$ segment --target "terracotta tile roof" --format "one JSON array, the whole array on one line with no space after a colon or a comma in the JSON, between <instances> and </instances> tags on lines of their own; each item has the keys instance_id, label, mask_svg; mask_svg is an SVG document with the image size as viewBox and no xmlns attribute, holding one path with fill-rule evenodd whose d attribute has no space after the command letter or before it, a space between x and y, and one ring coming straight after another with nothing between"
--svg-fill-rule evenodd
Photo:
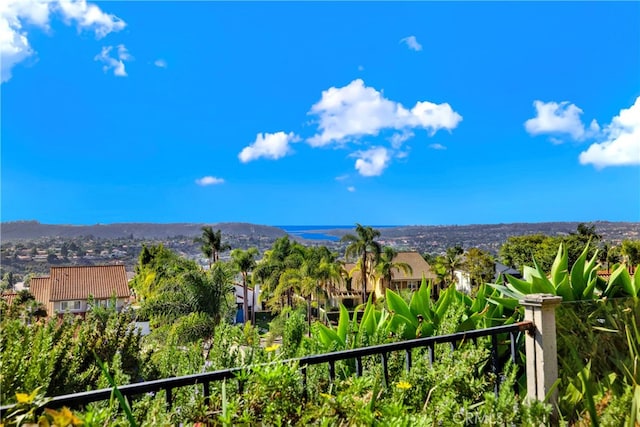
<instances>
[{"instance_id":1,"label":"terracotta tile roof","mask_svg":"<svg viewBox=\"0 0 640 427\"><path fill-rule=\"evenodd\" d=\"M97 299L106 299L110 298L114 295L119 298L126 298L130 296L130 292L124 265L104 265L100 266L83 266L61 267L51 267L50 282L51 290L49 301L84 300L90 295Z\"/></svg>"},{"instance_id":2,"label":"terracotta tile roof","mask_svg":"<svg viewBox=\"0 0 640 427\"><path fill-rule=\"evenodd\" d=\"M3 292L2 293L1 298L5 300L9 306L11 306L17 295L17 292L13 291L5 291Z\"/></svg>"},{"instance_id":3,"label":"terracotta tile roof","mask_svg":"<svg viewBox=\"0 0 640 427\"><path fill-rule=\"evenodd\" d=\"M50 288L50 279L47 275L46 277L33 277L30 282L29 290L36 300L37 301L45 305L49 304Z\"/></svg>"},{"instance_id":4,"label":"terracotta tile roof","mask_svg":"<svg viewBox=\"0 0 640 427\"><path fill-rule=\"evenodd\" d=\"M427 280L429 279L434 279L437 277L431 270L429 265L418 252L399 252L396 256L393 261L397 263L406 263L411 267L412 272L406 275L403 270L393 269L393 280L421 280L423 273Z\"/></svg>"}]
</instances>

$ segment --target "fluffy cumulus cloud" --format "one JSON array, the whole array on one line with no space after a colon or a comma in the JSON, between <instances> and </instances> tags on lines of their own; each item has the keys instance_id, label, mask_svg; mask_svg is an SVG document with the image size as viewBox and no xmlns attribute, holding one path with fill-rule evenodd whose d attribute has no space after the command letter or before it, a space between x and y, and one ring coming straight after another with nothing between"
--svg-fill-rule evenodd
<instances>
[{"instance_id":1,"label":"fluffy cumulus cloud","mask_svg":"<svg viewBox=\"0 0 640 427\"><path fill-rule=\"evenodd\" d=\"M205 176L203 177L195 180L196 184L202 186L208 186L221 184L225 182L224 179L215 177L213 176Z\"/></svg>"},{"instance_id":2,"label":"fluffy cumulus cloud","mask_svg":"<svg viewBox=\"0 0 640 427\"><path fill-rule=\"evenodd\" d=\"M426 101L418 101L413 108L409 110L399 103L385 98L382 93L374 88L365 86L363 80L357 79L345 86L340 88L332 87L322 92L321 100L312 106L309 114L317 116L318 120L318 127L320 132L307 140L310 145L314 147L324 146L333 143L341 144L368 135L377 136L381 130L393 130L404 132L416 128L426 129L431 135L441 129L453 130L463 118L446 103L437 104Z\"/></svg>"},{"instance_id":3,"label":"fluffy cumulus cloud","mask_svg":"<svg viewBox=\"0 0 640 427\"><path fill-rule=\"evenodd\" d=\"M105 73L112 69L115 76L125 77L127 75L124 62L133 59L124 45L119 45L113 55L111 57L111 51L113 50L113 46L107 46L102 48L101 53L95 56L94 60L102 62L104 64L103 69Z\"/></svg>"},{"instance_id":4,"label":"fluffy cumulus cloud","mask_svg":"<svg viewBox=\"0 0 640 427\"><path fill-rule=\"evenodd\" d=\"M391 159L389 151L383 147L374 147L364 151L359 151L352 154L352 157L357 157L355 164L356 170L363 176L369 177L372 176L380 176L384 170L388 165Z\"/></svg>"},{"instance_id":5,"label":"fluffy cumulus cloud","mask_svg":"<svg viewBox=\"0 0 640 427\"><path fill-rule=\"evenodd\" d=\"M163 59L158 59L154 61L154 65L157 67L161 68L165 68L168 66L167 62Z\"/></svg>"},{"instance_id":6,"label":"fluffy cumulus cloud","mask_svg":"<svg viewBox=\"0 0 640 427\"><path fill-rule=\"evenodd\" d=\"M314 118L308 123L316 126L315 134L305 140L312 147L335 146L348 149L350 145L357 145L357 151L351 152L350 157L356 158L355 168L359 175L368 177L381 175L393 159L402 159L409 155L411 147L404 143L414 137L417 130L425 130L431 137L440 129L451 131L462 121L462 116L453 110L448 103L437 104L427 101L419 101L411 108L407 108L398 102L385 98L382 92L372 87L367 87L362 79L357 79L342 87L331 87L321 93L320 100L312 106L307 114ZM299 141L299 137L292 133L279 132L274 134L258 134L255 142L243 149L238 158L244 163L263 157L273 159L278 159L290 153L290 143ZM367 137L378 137L382 132L386 133L383 140L389 143L388 147L373 146ZM342 181L346 175L335 178Z\"/></svg>"},{"instance_id":7,"label":"fluffy cumulus cloud","mask_svg":"<svg viewBox=\"0 0 640 427\"><path fill-rule=\"evenodd\" d=\"M583 140L598 133L600 129L598 124L594 119L588 129L586 129L581 119L583 111L574 104L567 102L544 102L537 99L533 104L536 110L536 117L530 119L525 122L525 128L528 133L532 135L551 134L559 135L564 134L569 136L575 140ZM556 144L561 140L554 138Z\"/></svg>"},{"instance_id":8,"label":"fluffy cumulus cloud","mask_svg":"<svg viewBox=\"0 0 640 427\"><path fill-rule=\"evenodd\" d=\"M446 150L446 146L443 145L438 143L434 143L429 145L430 148L436 150Z\"/></svg>"},{"instance_id":9,"label":"fluffy cumulus cloud","mask_svg":"<svg viewBox=\"0 0 640 427\"><path fill-rule=\"evenodd\" d=\"M15 66L36 53L30 44L25 24L29 25L44 31L49 31L51 16L60 16L66 24L71 25L75 24L79 30L90 30L94 32L97 38L101 38L112 32L123 30L126 24L117 16L103 12L98 6L88 3L84 0L45 1L41 0L2 0L0 4L0 79L2 83L7 82L12 76L12 71Z\"/></svg>"},{"instance_id":10,"label":"fluffy cumulus cloud","mask_svg":"<svg viewBox=\"0 0 640 427\"><path fill-rule=\"evenodd\" d=\"M84 0L69 1L69 0L54 2L58 10L62 13L64 20L68 23L75 23L80 30L93 30L97 38L103 38L109 33L122 30L125 26L124 21L114 15L105 13L97 6L93 4L89 4Z\"/></svg>"},{"instance_id":11,"label":"fluffy cumulus cloud","mask_svg":"<svg viewBox=\"0 0 640 427\"><path fill-rule=\"evenodd\" d=\"M602 134L606 137L604 141L592 144L588 149L582 152L579 156L580 163L584 165L591 164L598 168L603 168L609 166L640 165L640 98L639 96L631 107L621 110L619 114L612 119L611 123L604 128Z\"/></svg>"},{"instance_id":12,"label":"fluffy cumulus cloud","mask_svg":"<svg viewBox=\"0 0 640 427\"><path fill-rule=\"evenodd\" d=\"M357 189L353 186L349 186L348 188L347 186L347 191L350 192L355 192L356 190Z\"/></svg>"},{"instance_id":13,"label":"fluffy cumulus cloud","mask_svg":"<svg viewBox=\"0 0 640 427\"><path fill-rule=\"evenodd\" d=\"M416 51L420 51L422 50L422 46L417 40L415 36L411 35L400 40L400 42L406 44L409 49Z\"/></svg>"},{"instance_id":14,"label":"fluffy cumulus cloud","mask_svg":"<svg viewBox=\"0 0 640 427\"><path fill-rule=\"evenodd\" d=\"M292 132L286 133L281 131L276 133L259 133L253 143L242 150L239 155L240 162L246 163L263 157L270 159L278 159L290 153L291 149L290 144L300 140L300 138Z\"/></svg>"}]
</instances>

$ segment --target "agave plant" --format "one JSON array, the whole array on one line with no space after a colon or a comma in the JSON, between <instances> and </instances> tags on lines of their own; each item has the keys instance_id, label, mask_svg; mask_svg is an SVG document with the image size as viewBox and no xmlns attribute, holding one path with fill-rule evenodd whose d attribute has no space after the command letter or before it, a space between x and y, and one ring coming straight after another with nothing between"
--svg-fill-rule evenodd
<instances>
[{"instance_id":1,"label":"agave plant","mask_svg":"<svg viewBox=\"0 0 640 427\"><path fill-rule=\"evenodd\" d=\"M603 292L603 296L611 297L623 295L631 296L635 299L640 298L640 274L639 272L640 268L636 268L633 277L629 272L625 265L615 265L614 270L609 279L607 286Z\"/></svg>"},{"instance_id":2,"label":"agave plant","mask_svg":"<svg viewBox=\"0 0 640 427\"><path fill-rule=\"evenodd\" d=\"M402 331L403 338L407 339L430 336L439 330L448 312L455 307L459 307L461 311L458 321L453 327L453 331L458 332L510 323L514 322L513 309L499 304L489 304L493 298L499 298L497 291L484 285L479 287L474 298L458 290L451 286L441 293L437 301L432 301L429 296L431 295L431 283L427 284L424 278L418 291L414 293L409 304L397 294L388 288L386 292L386 300L390 313L390 331Z\"/></svg>"},{"instance_id":3,"label":"agave plant","mask_svg":"<svg viewBox=\"0 0 640 427\"><path fill-rule=\"evenodd\" d=\"M568 264L568 253L564 245L560 244L549 275L545 274L534 258L534 267L523 266L524 279L519 279L507 274L507 285L489 284L506 297L516 301L521 299L528 294L543 293L562 296L564 301L591 300L598 296L599 289L603 289L606 282L597 275L597 250L591 259L587 260L588 244L569 271ZM503 299L494 299L496 302L502 304L507 302ZM513 302L509 305L513 306Z\"/></svg>"},{"instance_id":4,"label":"agave plant","mask_svg":"<svg viewBox=\"0 0 640 427\"><path fill-rule=\"evenodd\" d=\"M386 311L377 310L372 302L371 294L366 304L359 305L354 311L352 320L349 316L349 313L345 306L340 303L340 312L338 324L336 329L328 327L321 323L317 323L317 335L323 346L327 349L341 350L345 349L358 347L363 341L365 337L371 337L378 333L386 333L388 325L387 320L389 316ZM360 322L358 322L358 312L364 308L364 311Z\"/></svg>"}]
</instances>

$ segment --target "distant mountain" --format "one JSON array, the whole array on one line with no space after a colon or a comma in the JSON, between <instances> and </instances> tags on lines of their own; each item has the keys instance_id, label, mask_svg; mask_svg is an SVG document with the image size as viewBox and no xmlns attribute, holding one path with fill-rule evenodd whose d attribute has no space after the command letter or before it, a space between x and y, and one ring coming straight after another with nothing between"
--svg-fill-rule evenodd
<instances>
[{"instance_id":1,"label":"distant mountain","mask_svg":"<svg viewBox=\"0 0 640 427\"><path fill-rule=\"evenodd\" d=\"M141 239L169 239L182 236L189 238L201 235L201 226L211 225L214 230L220 229L227 236L244 236L250 239L243 244L255 245L257 240L268 246L276 239L289 234L291 238L307 243L318 243L336 246L345 246L337 240L345 234L354 232L354 228L343 226L287 226L279 227L242 223L221 223L211 224L177 223L164 224L152 223L126 223L83 225L60 225L42 224L36 221L19 221L0 223L0 236L3 242L57 237L62 238L86 237L90 236L106 239L128 238ZM380 227L381 235L378 240L384 244L408 250L415 250L422 252L439 253L452 246L459 244L465 248L478 247L495 253L508 237L512 236L539 233L549 235L565 235L576 231L579 222L549 222L545 223L525 223L427 226L422 225L408 226L388 226ZM605 240L616 244L625 239L640 239L640 222L617 222L597 221L592 223Z\"/></svg>"},{"instance_id":2,"label":"distant mountain","mask_svg":"<svg viewBox=\"0 0 640 427\"><path fill-rule=\"evenodd\" d=\"M57 237L66 238L88 236L109 239L131 237L141 239L152 239L182 236L191 237L200 235L202 226L211 225L214 230L220 229L224 234L233 235L240 235L261 236L275 239L287 235L285 231L276 227L244 223L218 223L214 224L172 223L165 224L153 223L124 223L85 225L63 225L43 224L36 221L17 221L0 223L0 236L3 241L35 239L45 237Z\"/></svg>"}]
</instances>

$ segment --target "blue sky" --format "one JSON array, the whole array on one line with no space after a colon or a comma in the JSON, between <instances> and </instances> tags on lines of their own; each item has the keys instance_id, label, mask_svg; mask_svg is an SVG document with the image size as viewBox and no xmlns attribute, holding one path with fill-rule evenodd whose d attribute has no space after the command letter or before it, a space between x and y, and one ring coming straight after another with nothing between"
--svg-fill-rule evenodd
<instances>
[{"instance_id":1,"label":"blue sky","mask_svg":"<svg viewBox=\"0 0 640 427\"><path fill-rule=\"evenodd\" d=\"M558 221L640 221L640 2L433 3L298 2L109 2L10 0L0 4L2 221L35 219L45 223L87 224L121 222L214 222L239 221L266 224L462 224Z\"/></svg>"}]
</instances>

